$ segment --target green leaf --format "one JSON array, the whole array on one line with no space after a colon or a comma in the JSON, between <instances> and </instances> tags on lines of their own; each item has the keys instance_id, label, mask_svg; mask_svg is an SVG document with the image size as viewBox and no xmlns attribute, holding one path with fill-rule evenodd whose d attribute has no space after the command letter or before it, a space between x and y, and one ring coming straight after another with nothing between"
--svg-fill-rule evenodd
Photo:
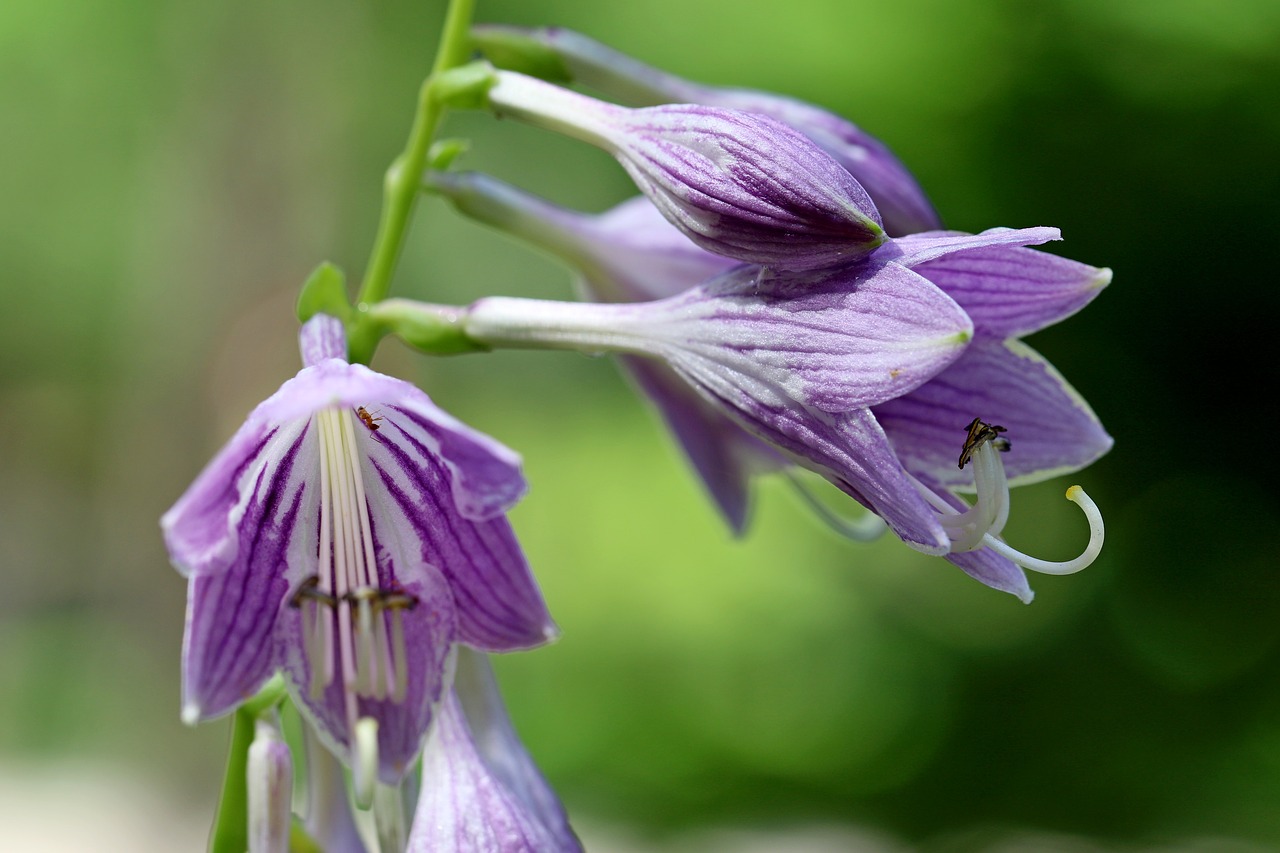
<instances>
[{"instance_id":1,"label":"green leaf","mask_svg":"<svg viewBox=\"0 0 1280 853\"><path fill-rule=\"evenodd\" d=\"M469 140L453 138L439 140L432 144L428 152L427 159L428 169L443 171L448 169L457 157L466 152L470 145Z\"/></svg>"},{"instance_id":2,"label":"green leaf","mask_svg":"<svg viewBox=\"0 0 1280 853\"><path fill-rule=\"evenodd\" d=\"M231 741L223 787L208 847L209 853L245 853L248 847L247 757L255 733L255 715L240 707L234 714Z\"/></svg>"},{"instance_id":3,"label":"green leaf","mask_svg":"<svg viewBox=\"0 0 1280 853\"><path fill-rule=\"evenodd\" d=\"M327 261L319 265L310 275L303 286L297 304L297 313L300 321L305 322L320 313L328 314L346 322L352 314L352 308L347 295L345 275L339 268Z\"/></svg>"}]
</instances>

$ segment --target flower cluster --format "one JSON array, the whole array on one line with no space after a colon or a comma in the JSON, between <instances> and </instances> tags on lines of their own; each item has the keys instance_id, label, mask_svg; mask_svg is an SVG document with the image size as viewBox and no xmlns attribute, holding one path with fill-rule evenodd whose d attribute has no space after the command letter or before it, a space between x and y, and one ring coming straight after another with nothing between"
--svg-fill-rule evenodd
<instances>
[{"instance_id":1,"label":"flower cluster","mask_svg":"<svg viewBox=\"0 0 1280 853\"><path fill-rule=\"evenodd\" d=\"M754 476L787 474L836 529L855 539L888 530L919 552L943 557L983 583L1031 601L1024 569L1067 574L1092 563L1103 543L1102 516L1078 485L1066 492L1090 521L1090 543L1076 560L1050 564L1003 542L1011 486L1081 469L1107 451L1112 441L1081 396L1021 338L1081 310L1110 281L1110 272L1032 248L1060 238L1056 228L994 228L975 235L944 230L925 194L884 144L827 111L776 95L698 86L658 71L566 30L476 29L474 41L501 70L482 63L464 100L598 145L617 157L642 194L599 216L569 211L484 175L450 170L444 157L411 177L461 210L558 256L579 275L581 302L484 297L463 308L373 296L355 311L322 275L303 298L302 370L259 406L162 520L166 546L190 588L183 658L183 719L193 724L263 700L277 674L307 723L307 831L325 850L363 850L335 759L350 769L354 802L373 811L382 850L571 851L581 849L561 807L516 737L499 698L485 655L533 648L555 638L555 627L505 514L526 490L517 454L441 411L419 388L348 360L348 341L390 333L433 353L521 346L611 352L669 425L733 532L746 532ZM256 718L248 759L248 846L255 851L288 847L292 758L275 721L276 696ZM815 472L855 502L862 514L843 518L811 495L797 468ZM576 80L641 107L598 101L529 74Z\"/></svg>"}]
</instances>

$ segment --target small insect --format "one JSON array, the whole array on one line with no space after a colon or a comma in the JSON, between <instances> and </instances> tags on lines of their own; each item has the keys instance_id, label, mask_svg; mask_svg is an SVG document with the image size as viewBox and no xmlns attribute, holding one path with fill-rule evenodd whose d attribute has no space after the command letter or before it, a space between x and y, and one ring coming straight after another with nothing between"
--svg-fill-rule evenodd
<instances>
[{"instance_id":1,"label":"small insect","mask_svg":"<svg viewBox=\"0 0 1280 853\"><path fill-rule=\"evenodd\" d=\"M359 406L356 410L357 415L368 430L375 433L380 429L379 422L384 419L380 416L376 416L372 414L363 406Z\"/></svg>"},{"instance_id":2,"label":"small insect","mask_svg":"<svg viewBox=\"0 0 1280 853\"><path fill-rule=\"evenodd\" d=\"M1004 452L1010 450L1010 442L999 435L1007 431L1005 427L1001 426L988 424L975 417L966 427L967 433L959 460L958 467L963 469L970 460L973 454L983 443L990 441L997 450Z\"/></svg>"}]
</instances>

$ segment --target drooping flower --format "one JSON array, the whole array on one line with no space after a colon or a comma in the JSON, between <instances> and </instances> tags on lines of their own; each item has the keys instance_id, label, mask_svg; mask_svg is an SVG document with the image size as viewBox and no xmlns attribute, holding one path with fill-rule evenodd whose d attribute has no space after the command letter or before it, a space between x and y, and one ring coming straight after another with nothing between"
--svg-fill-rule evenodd
<instances>
[{"instance_id":1,"label":"drooping flower","mask_svg":"<svg viewBox=\"0 0 1280 853\"><path fill-rule=\"evenodd\" d=\"M865 263L835 270L773 274L753 266L740 266L671 298L642 303L584 304L501 298L484 298L470 307L461 321L468 336L485 345L551 347L618 352L660 359L710 404L782 454L826 475L873 508L902 538L926 553L945 554L948 541L937 518L911 484L869 408L910 392L960 355L971 334L969 319L942 291L904 266L890 261Z\"/></svg>"},{"instance_id":2,"label":"drooping flower","mask_svg":"<svg viewBox=\"0 0 1280 853\"><path fill-rule=\"evenodd\" d=\"M802 134L764 115L683 103L634 110L599 101L515 72L499 71L488 95L491 108L500 115L514 117L579 138L613 153L640 189L672 223L702 248L734 259L792 271L830 267L864 256L886 239L877 209L863 188L844 167Z\"/></svg>"},{"instance_id":3,"label":"drooping flower","mask_svg":"<svg viewBox=\"0 0 1280 853\"><path fill-rule=\"evenodd\" d=\"M967 506L954 492L986 494L985 507L1008 505L1007 481L991 476L975 485L972 466L961 470L954 463L973 417L1010 428L1010 452L998 454L993 466L1007 464L1014 486L1082 469L1107 451L1111 441L1086 403L1049 364L1016 338L1065 319L1093 299L1110 280L1110 272L1025 247L1059 238L1056 229L1016 229L994 229L979 235L937 232L889 241L868 259L844 270L853 277L878 262L907 267L955 299L973 320L976 335L954 362L911 391L872 406L859 425L840 413L835 437L816 432L805 438L813 449L849 441L840 432L863 437L851 450L873 468L901 469L928 506L938 547L920 549L943 555L980 581L1029 601L1031 594L1019 565L1052 572L1083 566L1084 560L1054 566L1011 551L998 538L1004 520L979 532L973 522L989 516L988 510L955 519ZM589 297L613 301L667 299L695 285L697 276L729 262L703 256L642 199L634 199L598 217L564 211L483 177L447 176L435 183L465 212L549 249L579 273ZM778 468L779 448L806 467L817 469L869 509L881 514L880 500L860 493L857 483L817 455L762 431L700 393L665 363L634 359L631 365L641 387L659 407L734 530L744 528L751 475ZM1085 554L1093 554L1101 541L1099 532ZM732 273L742 279L752 275L745 267ZM920 548L919 539L903 538Z\"/></svg>"},{"instance_id":4,"label":"drooping flower","mask_svg":"<svg viewBox=\"0 0 1280 853\"><path fill-rule=\"evenodd\" d=\"M501 67L547 74L559 80L580 83L633 106L673 103L691 103L764 115L796 129L826 151L862 185L880 212L886 233L896 236L937 229L942 224L922 188L888 147L847 120L814 105L774 93L697 84L648 65L574 31L561 28L526 28L485 24L472 29L477 44L493 62Z\"/></svg>"},{"instance_id":5,"label":"drooping flower","mask_svg":"<svg viewBox=\"0 0 1280 853\"><path fill-rule=\"evenodd\" d=\"M1090 302L1111 281L1111 272L1017 245L978 246L944 254L948 240L966 241L966 235L940 231L894 241L901 261L939 286L959 303L974 321L975 338L956 362L913 392L875 407L874 412L907 469L940 512L953 544L948 559L982 582L1030 601L1031 593L1020 567L1060 574L1089 564L1101 545L1100 520L1095 522L1085 559L1054 565L1010 550L998 538L1008 511L1008 488L1074 472L1092 463L1109 450L1113 442L1088 404L1046 360L1018 339L1067 318ZM955 464L957 441L974 417L1008 429L1007 452L998 452L985 440L970 471ZM956 492L976 493L979 509L959 522L955 514L969 511ZM975 518L991 518L988 525L965 529Z\"/></svg>"},{"instance_id":6,"label":"drooping flower","mask_svg":"<svg viewBox=\"0 0 1280 853\"><path fill-rule=\"evenodd\" d=\"M190 582L183 656L183 718L190 723L224 714L254 693L277 670L284 670L295 699L328 747L353 767L358 797L366 801L376 778L395 784L415 760L447 686L450 662L456 642L493 652L521 649L547 642L555 629L504 514L526 491L516 454L452 418L412 385L345 361L345 342L340 321L320 314L303 326L300 339L305 368L258 407L161 521L171 560Z\"/></svg>"},{"instance_id":7,"label":"drooping flower","mask_svg":"<svg viewBox=\"0 0 1280 853\"><path fill-rule=\"evenodd\" d=\"M507 715L487 658L473 651L461 649L455 685L442 704L440 716L428 740L422 760L422 785L407 848L410 853L579 853L583 848L571 829L563 807L521 743Z\"/></svg>"}]
</instances>

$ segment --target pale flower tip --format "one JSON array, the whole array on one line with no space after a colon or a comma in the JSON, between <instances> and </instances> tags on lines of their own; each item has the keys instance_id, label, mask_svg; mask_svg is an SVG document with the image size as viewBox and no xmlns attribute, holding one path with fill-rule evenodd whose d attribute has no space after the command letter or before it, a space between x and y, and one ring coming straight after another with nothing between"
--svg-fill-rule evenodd
<instances>
[{"instance_id":1,"label":"pale flower tip","mask_svg":"<svg viewBox=\"0 0 1280 853\"><path fill-rule=\"evenodd\" d=\"M197 704L193 703L187 703L181 708L180 717L182 723L190 727L196 726L200 720L201 710Z\"/></svg>"},{"instance_id":2,"label":"pale flower tip","mask_svg":"<svg viewBox=\"0 0 1280 853\"><path fill-rule=\"evenodd\" d=\"M378 749L378 721L372 717L362 717L357 722L354 729L352 770L353 794L356 806L366 811L372 807L378 775L379 754Z\"/></svg>"},{"instance_id":3,"label":"pale flower tip","mask_svg":"<svg viewBox=\"0 0 1280 853\"><path fill-rule=\"evenodd\" d=\"M1095 274L1090 280L1086 289L1093 289L1100 290L1106 287L1111 283L1113 276L1113 271L1109 268L1106 267L1102 268L1098 268Z\"/></svg>"}]
</instances>

